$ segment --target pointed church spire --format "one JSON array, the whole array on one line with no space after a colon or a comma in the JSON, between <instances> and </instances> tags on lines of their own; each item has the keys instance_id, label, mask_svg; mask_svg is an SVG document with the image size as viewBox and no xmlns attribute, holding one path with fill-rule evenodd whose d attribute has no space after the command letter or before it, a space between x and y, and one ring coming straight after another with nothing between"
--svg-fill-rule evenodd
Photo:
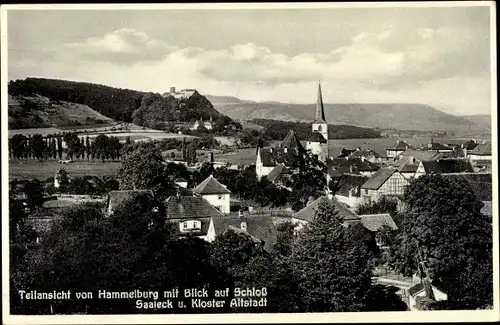
<instances>
[{"instance_id":1,"label":"pointed church spire","mask_svg":"<svg viewBox=\"0 0 500 325\"><path fill-rule=\"evenodd\" d=\"M324 122L326 123L324 111L322 95L321 89L321 85L319 82L318 87L318 91L316 107L315 120L315 122Z\"/></svg>"}]
</instances>

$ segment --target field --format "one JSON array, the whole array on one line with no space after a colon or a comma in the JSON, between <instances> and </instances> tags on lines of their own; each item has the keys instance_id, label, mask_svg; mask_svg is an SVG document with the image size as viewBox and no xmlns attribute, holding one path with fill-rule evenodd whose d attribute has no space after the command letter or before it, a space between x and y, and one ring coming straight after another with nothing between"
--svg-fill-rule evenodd
<instances>
[{"instance_id":1,"label":"field","mask_svg":"<svg viewBox=\"0 0 500 325\"><path fill-rule=\"evenodd\" d=\"M120 162L91 162L83 161L66 164L60 164L56 161L50 161L40 162L32 160L9 160L9 180L18 179L32 179L37 178L41 180L44 180L55 175L55 173L62 169L66 170L70 177L79 177L87 175L91 175L100 177L105 176L114 176L121 164Z\"/></svg>"}]
</instances>

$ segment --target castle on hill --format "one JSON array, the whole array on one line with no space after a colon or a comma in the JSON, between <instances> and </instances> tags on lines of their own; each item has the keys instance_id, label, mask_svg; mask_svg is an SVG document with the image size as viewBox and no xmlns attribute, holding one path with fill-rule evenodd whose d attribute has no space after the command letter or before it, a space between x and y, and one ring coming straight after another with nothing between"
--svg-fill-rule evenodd
<instances>
[{"instance_id":1,"label":"castle on hill","mask_svg":"<svg viewBox=\"0 0 500 325\"><path fill-rule=\"evenodd\" d=\"M315 117L312 126L312 133L305 141L305 148L293 130L290 130L284 140L276 147L258 147L256 154L256 173L258 178L271 175L273 179L288 172L288 168L294 164L299 155L303 155L308 151L317 156L324 164L329 157L328 140L328 124L325 118L324 108L321 89L321 85L319 83L315 112Z\"/></svg>"}]
</instances>

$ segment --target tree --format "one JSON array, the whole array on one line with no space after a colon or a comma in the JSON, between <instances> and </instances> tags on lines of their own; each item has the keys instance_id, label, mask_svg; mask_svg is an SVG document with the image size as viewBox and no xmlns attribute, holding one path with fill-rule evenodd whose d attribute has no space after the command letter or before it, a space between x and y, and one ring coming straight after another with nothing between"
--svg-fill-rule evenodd
<instances>
[{"instance_id":1,"label":"tree","mask_svg":"<svg viewBox=\"0 0 500 325\"><path fill-rule=\"evenodd\" d=\"M140 147L129 154L122 162L117 174L120 181L120 189L155 189L157 190L168 182L165 165L161 153L158 149L149 149L142 147Z\"/></svg>"},{"instance_id":2,"label":"tree","mask_svg":"<svg viewBox=\"0 0 500 325\"><path fill-rule=\"evenodd\" d=\"M195 162L196 164L196 147L194 143L192 142L188 144L186 148L186 161L188 165L193 165Z\"/></svg>"},{"instance_id":3,"label":"tree","mask_svg":"<svg viewBox=\"0 0 500 325\"><path fill-rule=\"evenodd\" d=\"M358 215L369 214L373 214L388 213L392 215L390 216L395 216L397 213L398 205L397 201L388 198L383 195L379 200L375 201L369 201L361 204L357 206L356 211Z\"/></svg>"},{"instance_id":4,"label":"tree","mask_svg":"<svg viewBox=\"0 0 500 325\"><path fill-rule=\"evenodd\" d=\"M335 208L329 201L325 200L320 204L317 212L312 222L307 225L300 233L297 242L293 245L292 260L292 266L298 285L297 293L301 298L300 310L310 312L334 312L361 311L367 309L364 301L371 287L371 271L367 264L365 247L356 240L351 232L350 227L343 226L342 221Z\"/></svg>"},{"instance_id":5,"label":"tree","mask_svg":"<svg viewBox=\"0 0 500 325\"><path fill-rule=\"evenodd\" d=\"M393 258L391 262L395 269L406 275L418 274L418 266L420 262L425 262L429 275L435 284L448 294L448 308L461 309L470 309L483 308L488 305L492 305L492 231L491 220L482 215L480 211L482 204L475 196L474 192L468 183L463 180L452 180L436 175L426 175L415 180L407 187L403 199L408 208L401 223L400 232L391 248Z\"/></svg>"},{"instance_id":6,"label":"tree","mask_svg":"<svg viewBox=\"0 0 500 325\"><path fill-rule=\"evenodd\" d=\"M26 200L29 208L32 210L43 205L44 200L42 187L40 181L37 179L35 179L31 181L26 182L24 188L24 192L26 195Z\"/></svg>"},{"instance_id":7,"label":"tree","mask_svg":"<svg viewBox=\"0 0 500 325\"><path fill-rule=\"evenodd\" d=\"M26 145L27 140L26 136L20 134L16 134L10 139L9 144L9 145L12 149L13 154L14 158L18 159L22 157L28 149Z\"/></svg>"},{"instance_id":8,"label":"tree","mask_svg":"<svg viewBox=\"0 0 500 325\"><path fill-rule=\"evenodd\" d=\"M324 188L326 185L326 167L322 162L318 160L317 156L312 154L309 150L305 152L299 153L298 158L293 164L290 169L292 176L292 192L289 200L292 202L292 208L297 211L305 207L310 197L317 198L322 195L324 195Z\"/></svg>"},{"instance_id":9,"label":"tree","mask_svg":"<svg viewBox=\"0 0 500 325\"><path fill-rule=\"evenodd\" d=\"M93 143L94 148L95 152L95 156L99 159L100 158L102 162L110 156L109 143L109 137L103 134L99 134L101 135L97 136Z\"/></svg>"}]
</instances>

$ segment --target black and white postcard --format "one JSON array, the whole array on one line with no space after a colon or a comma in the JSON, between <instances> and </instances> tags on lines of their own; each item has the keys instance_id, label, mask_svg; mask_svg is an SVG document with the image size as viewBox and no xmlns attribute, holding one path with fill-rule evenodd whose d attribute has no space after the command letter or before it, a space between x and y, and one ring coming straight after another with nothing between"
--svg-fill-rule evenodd
<instances>
[{"instance_id":1,"label":"black and white postcard","mask_svg":"<svg viewBox=\"0 0 500 325\"><path fill-rule=\"evenodd\" d=\"M449 2L422 2L71 5L1 5L2 278L3 324L234 323L476 321L499 321L497 109L495 6L493 1Z\"/></svg>"}]
</instances>

